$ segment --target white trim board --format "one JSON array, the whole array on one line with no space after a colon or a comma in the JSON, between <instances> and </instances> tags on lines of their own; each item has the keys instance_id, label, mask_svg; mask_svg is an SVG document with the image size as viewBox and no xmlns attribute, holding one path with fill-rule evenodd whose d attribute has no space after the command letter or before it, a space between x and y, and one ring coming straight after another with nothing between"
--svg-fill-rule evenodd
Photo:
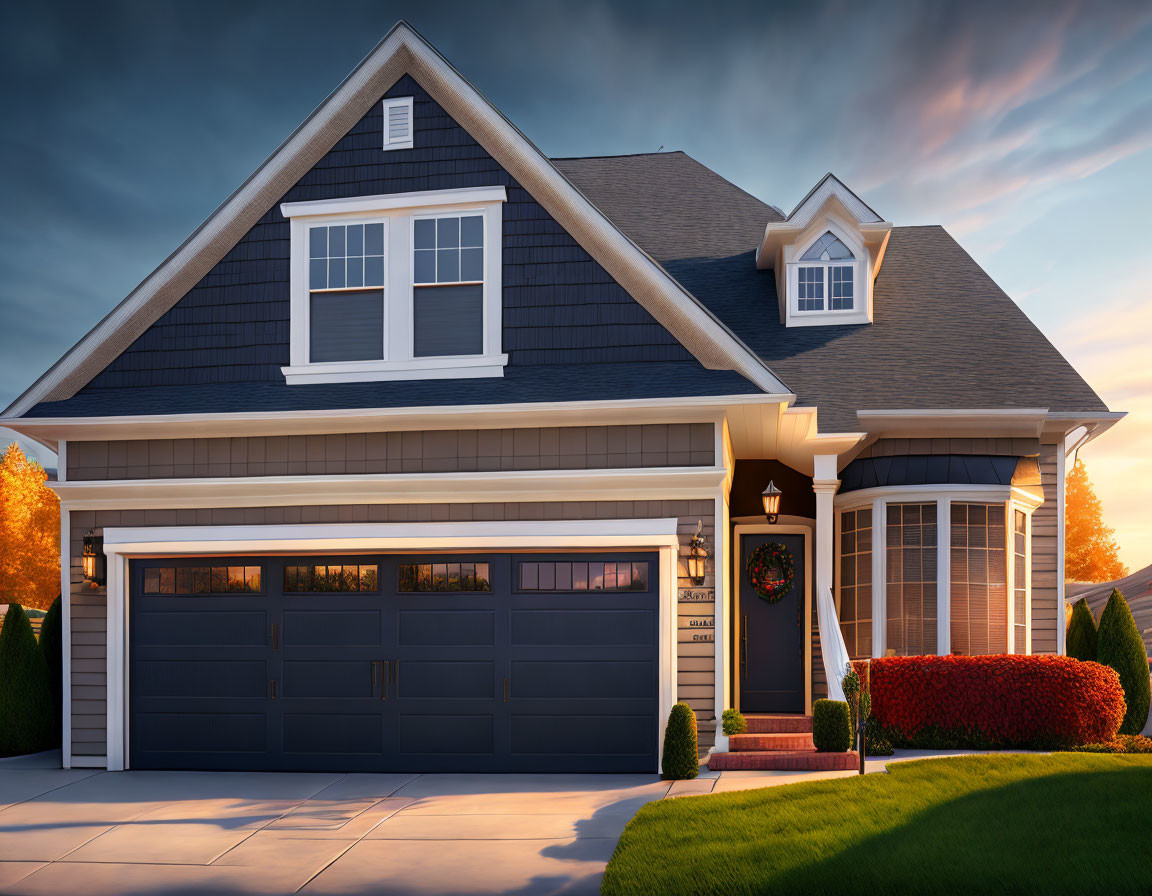
<instances>
[{"instance_id":1,"label":"white trim board","mask_svg":"<svg viewBox=\"0 0 1152 896\"><path fill-rule=\"evenodd\" d=\"M782 393L789 391L756 354L585 198L526 137L513 126L426 41L402 20L281 146L169 258L29 388L4 413L19 417L39 402L68 399L117 356L201 279L270 208L406 73L416 78L424 89L503 166L612 277L708 369L733 369L767 392Z\"/></svg>"},{"instance_id":2,"label":"white trim board","mask_svg":"<svg viewBox=\"0 0 1152 896\"><path fill-rule=\"evenodd\" d=\"M69 510L115 509L174 509L178 508L403 503L465 503L621 500L675 500L712 497L727 475L724 467L701 467L623 468L604 470L505 471L421 474L353 474L175 479L101 480L49 484Z\"/></svg>"},{"instance_id":3,"label":"white trim board","mask_svg":"<svg viewBox=\"0 0 1152 896\"><path fill-rule=\"evenodd\" d=\"M693 397L465 405L258 412L42 418L0 417L0 424L52 447L63 437L75 440L237 436L475 428L484 429L521 426L604 425L639 423L705 422L718 423L727 407L754 405L785 406L796 400L793 394L749 394ZM813 413L813 409L801 409L801 413Z\"/></svg>"},{"instance_id":4,"label":"white trim board","mask_svg":"<svg viewBox=\"0 0 1152 896\"><path fill-rule=\"evenodd\" d=\"M309 553L489 549L515 550L526 548L574 549L617 548L659 550L661 570L659 605L659 704L657 718L657 753L662 756L664 723L675 700L677 672L676 648L678 520L674 518L644 519L378 524L104 528L104 547L108 560L107 747L106 766L110 771L128 768L129 722L127 686L130 640L128 636L128 562L131 557L215 553Z\"/></svg>"}]
</instances>

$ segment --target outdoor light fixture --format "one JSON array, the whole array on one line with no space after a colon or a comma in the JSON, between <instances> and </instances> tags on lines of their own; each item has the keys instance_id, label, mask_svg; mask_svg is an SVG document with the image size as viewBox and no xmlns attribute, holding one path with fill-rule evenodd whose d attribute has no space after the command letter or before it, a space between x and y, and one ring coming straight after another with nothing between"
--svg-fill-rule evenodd
<instances>
[{"instance_id":1,"label":"outdoor light fixture","mask_svg":"<svg viewBox=\"0 0 1152 896\"><path fill-rule=\"evenodd\" d=\"M105 576L106 562L103 550L103 536L97 536L91 529L83 538L82 569L84 580L94 586L100 586L105 584Z\"/></svg>"},{"instance_id":2,"label":"outdoor light fixture","mask_svg":"<svg viewBox=\"0 0 1152 896\"><path fill-rule=\"evenodd\" d=\"M771 480L762 494L762 498L763 508L769 524L775 524L778 519L781 498L782 493Z\"/></svg>"},{"instance_id":3,"label":"outdoor light fixture","mask_svg":"<svg viewBox=\"0 0 1152 896\"><path fill-rule=\"evenodd\" d=\"M703 585L705 576L705 563L707 555L704 545L705 538L701 535L702 525L702 520L698 525L697 531L690 540L688 548L689 552L686 558L686 566L688 575L692 580L694 585L698 587Z\"/></svg>"}]
</instances>

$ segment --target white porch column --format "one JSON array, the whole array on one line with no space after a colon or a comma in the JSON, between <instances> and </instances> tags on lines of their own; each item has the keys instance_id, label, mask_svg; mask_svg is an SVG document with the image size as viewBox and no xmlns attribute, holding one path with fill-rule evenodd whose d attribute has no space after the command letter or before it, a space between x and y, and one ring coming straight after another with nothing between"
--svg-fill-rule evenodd
<instances>
[{"instance_id":1,"label":"white porch column","mask_svg":"<svg viewBox=\"0 0 1152 896\"><path fill-rule=\"evenodd\" d=\"M818 592L826 588L831 590L833 586L835 554L834 535L834 497L841 481L837 477L837 457L833 455L817 455L814 459L813 489L816 495L815 560L815 582Z\"/></svg>"},{"instance_id":2,"label":"white porch column","mask_svg":"<svg viewBox=\"0 0 1152 896\"><path fill-rule=\"evenodd\" d=\"M813 489L816 497L815 551L815 593L817 602L826 589L831 592L833 588L835 556L835 521L834 498L840 484L837 467L837 457L833 455L816 455L814 459ZM821 651L825 649L822 638Z\"/></svg>"}]
</instances>

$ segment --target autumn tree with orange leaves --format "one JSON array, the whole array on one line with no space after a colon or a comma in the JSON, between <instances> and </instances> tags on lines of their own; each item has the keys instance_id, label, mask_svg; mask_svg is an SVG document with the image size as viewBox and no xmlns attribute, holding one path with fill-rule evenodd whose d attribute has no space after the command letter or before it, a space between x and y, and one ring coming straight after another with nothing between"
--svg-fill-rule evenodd
<instances>
[{"instance_id":1,"label":"autumn tree with orange leaves","mask_svg":"<svg viewBox=\"0 0 1152 896\"><path fill-rule=\"evenodd\" d=\"M1106 526L1103 521L1101 502L1095 494L1083 461L1078 459L1066 478L1065 515L1065 578L1071 581L1084 582L1107 582L1126 577L1128 568L1120 561L1113 528Z\"/></svg>"},{"instance_id":2,"label":"autumn tree with orange leaves","mask_svg":"<svg viewBox=\"0 0 1152 896\"><path fill-rule=\"evenodd\" d=\"M45 484L47 476L43 467L27 458L16 442L7 447L0 465L0 603L16 602L25 607L47 610L60 591L60 553L59 548L60 514L58 497Z\"/></svg>"}]
</instances>

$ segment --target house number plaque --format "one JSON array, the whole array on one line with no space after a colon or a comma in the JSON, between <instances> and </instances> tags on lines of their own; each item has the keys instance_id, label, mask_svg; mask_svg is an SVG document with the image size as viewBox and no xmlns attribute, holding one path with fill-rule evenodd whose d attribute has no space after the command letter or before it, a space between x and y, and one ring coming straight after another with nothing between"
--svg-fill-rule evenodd
<instances>
[{"instance_id":1,"label":"house number plaque","mask_svg":"<svg viewBox=\"0 0 1152 896\"><path fill-rule=\"evenodd\" d=\"M679 603L713 603L715 600L715 593L713 588L680 588L678 594L678 599Z\"/></svg>"}]
</instances>

